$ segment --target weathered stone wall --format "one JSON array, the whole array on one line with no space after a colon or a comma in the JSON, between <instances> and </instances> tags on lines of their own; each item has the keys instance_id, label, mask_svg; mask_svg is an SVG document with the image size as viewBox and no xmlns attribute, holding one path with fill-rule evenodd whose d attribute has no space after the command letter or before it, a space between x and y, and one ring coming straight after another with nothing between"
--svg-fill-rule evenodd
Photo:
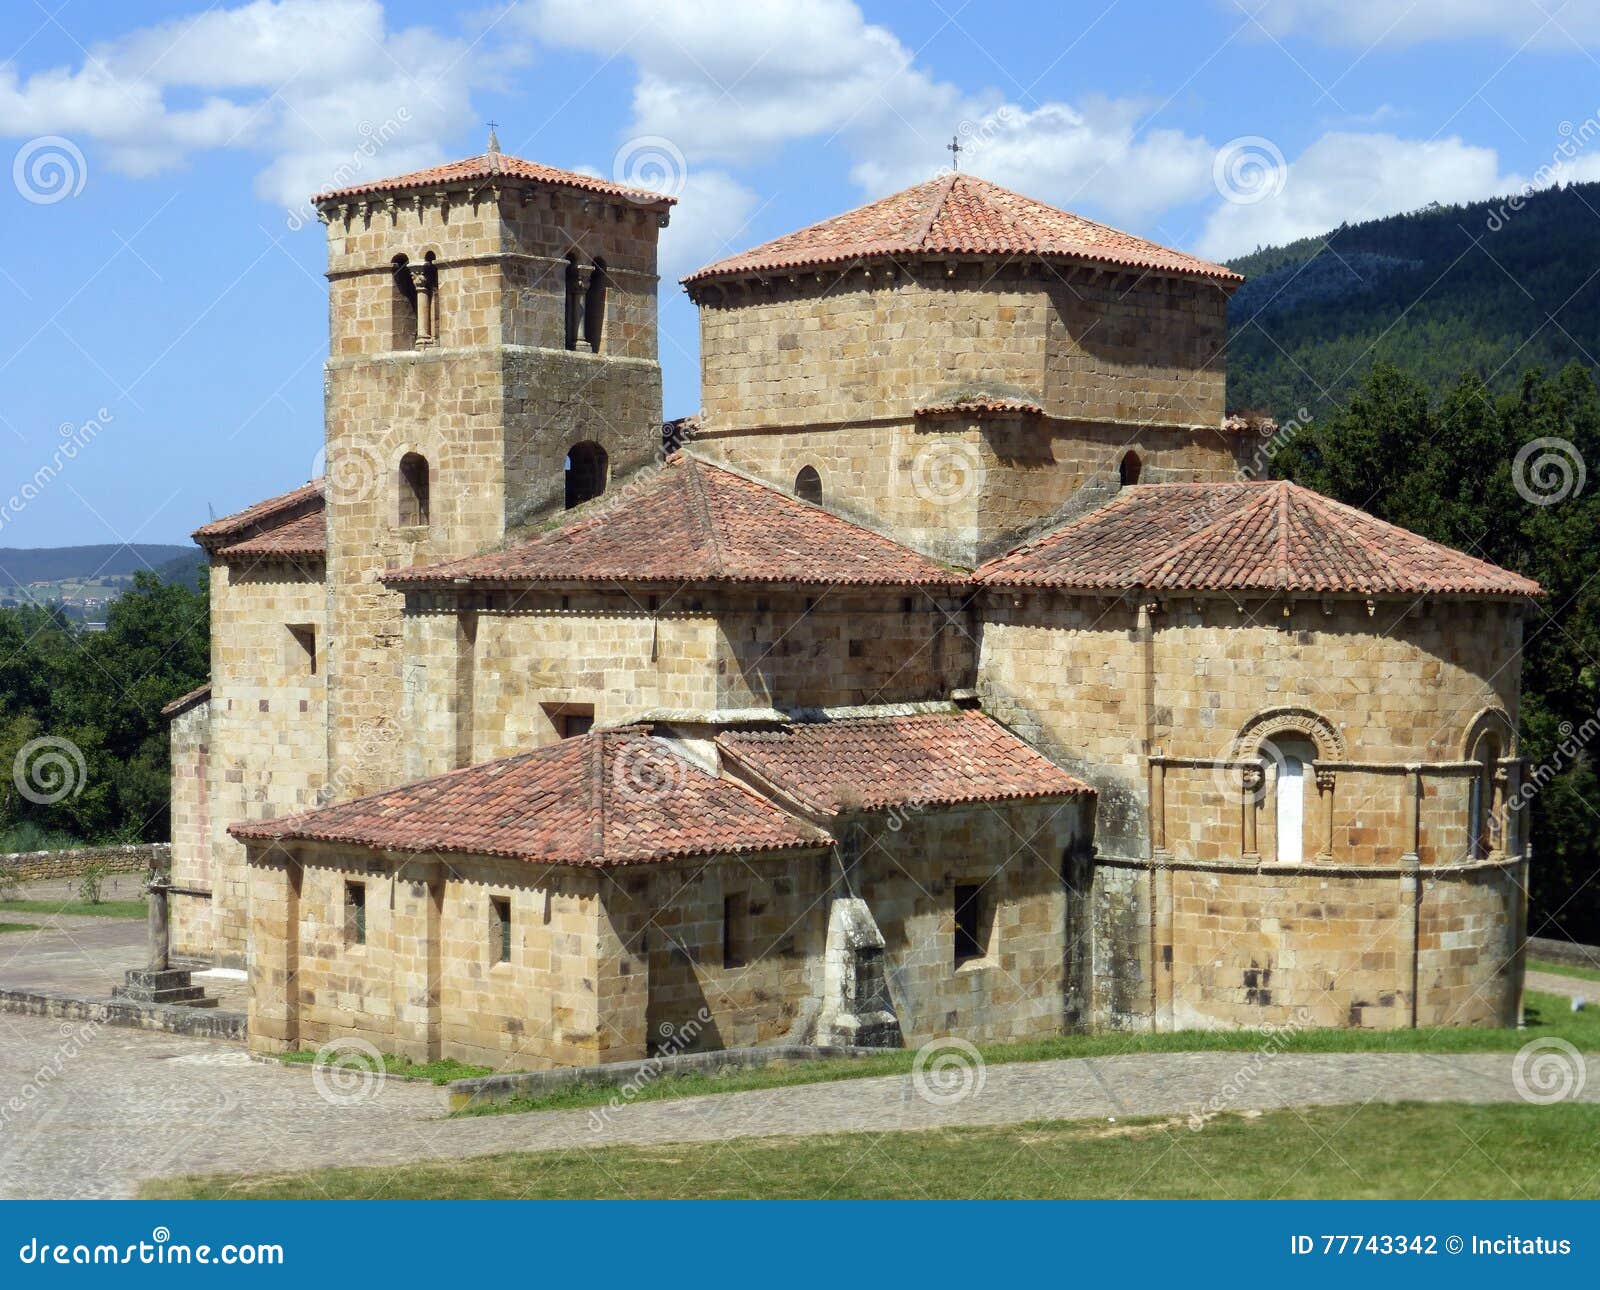
<instances>
[{"instance_id":1,"label":"weathered stone wall","mask_svg":"<svg viewBox=\"0 0 1600 1290\"><path fill-rule=\"evenodd\" d=\"M196 891L211 891L213 842L210 817L211 791L209 762L212 739L211 704L207 699L175 715L168 724L171 765L171 872L174 885ZM210 901L193 896L172 896L168 907L172 951L177 955L202 958L211 956L215 942Z\"/></svg>"},{"instance_id":2,"label":"weathered stone wall","mask_svg":"<svg viewBox=\"0 0 1600 1290\"><path fill-rule=\"evenodd\" d=\"M247 953L249 887L242 846L226 833L229 825L239 821L269 819L315 806L327 781L325 731L328 670L327 596L320 562L265 561L232 565L214 559L211 571L211 656L210 743L206 759L209 787L207 814L211 843L209 874L195 886L210 890L211 953L220 964L242 965ZM174 897L179 923L192 929L206 918L200 897ZM316 645L313 659L290 627L310 628ZM195 935L191 951L204 954Z\"/></svg>"},{"instance_id":3,"label":"weathered stone wall","mask_svg":"<svg viewBox=\"0 0 1600 1290\"><path fill-rule=\"evenodd\" d=\"M811 598L792 592L685 590L652 606L649 594L509 592L463 594L411 593L405 626L407 712L404 775L409 779L530 749L558 738L557 715L575 708L592 708L596 724L617 724L656 710L701 712L751 706L830 706L935 699L972 682L975 646L958 600L927 595L830 591Z\"/></svg>"},{"instance_id":4,"label":"weathered stone wall","mask_svg":"<svg viewBox=\"0 0 1600 1290\"><path fill-rule=\"evenodd\" d=\"M405 708L401 643L403 598L378 582L388 569L468 555L501 541L508 528L563 505L565 456L575 442L596 441L607 453L614 478L653 458L659 434L660 388L655 346L655 250L658 216L627 203L511 188L421 198L333 213L328 224L331 338L326 395L331 650L328 756L342 798L394 785L405 776L399 728ZM599 353L564 349L566 255L577 255L585 275L604 259L610 284ZM433 347L413 349L393 320L404 301L393 279L392 260L401 253L417 266L430 251L436 256L438 320ZM399 461L406 453L422 454L429 466L429 523L401 525Z\"/></svg>"},{"instance_id":5,"label":"weathered stone wall","mask_svg":"<svg viewBox=\"0 0 1600 1290\"><path fill-rule=\"evenodd\" d=\"M1521 962L1517 938L1522 891L1515 865L1487 864L1452 873L1423 873L1419 908L1417 981L1419 1025L1475 1025L1508 1026L1518 1024Z\"/></svg>"},{"instance_id":6,"label":"weathered stone wall","mask_svg":"<svg viewBox=\"0 0 1600 1290\"><path fill-rule=\"evenodd\" d=\"M0 854L0 873L24 883L47 880L80 877L92 866L100 867L104 872L116 874L141 873L168 868L172 861L174 846L166 843L114 845Z\"/></svg>"}]
</instances>

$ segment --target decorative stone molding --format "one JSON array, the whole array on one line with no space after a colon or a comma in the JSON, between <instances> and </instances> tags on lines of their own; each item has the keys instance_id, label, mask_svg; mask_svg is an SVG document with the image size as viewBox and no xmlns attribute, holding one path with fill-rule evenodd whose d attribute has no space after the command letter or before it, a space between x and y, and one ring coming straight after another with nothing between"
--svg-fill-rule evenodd
<instances>
[{"instance_id":1,"label":"decorative stone molding","mask_svg":"<svg viewBox=\"0 0 1600 1290\"><path fill-rule=\"evenodd\" d=\"M1476 759L1478 745L1486 735L1493 734L1500 740L1502 756L1515 756L1516 740L1516 730L1507 713L1500 707L1492 705L1480 710L1466 727L1461 748L1461 758L1468 761Z\"/></svg>"},{"instance_id":2,"label":"decorative stone molding","mask_svg":"<svg viewBox=\"0 0 1600 1290\"><path fill-rule=\"evenodd\" d=\"M1283 707L1262 711L1245 723L1235 740L1235 756L1242 759L1260 756L1262 744L1279 734L1294 733L1304 736L1316 746L1318 761L1343 761L1348 753L1344 737L1332 723L1311 708Z\"/></svg>"}]
</instances>

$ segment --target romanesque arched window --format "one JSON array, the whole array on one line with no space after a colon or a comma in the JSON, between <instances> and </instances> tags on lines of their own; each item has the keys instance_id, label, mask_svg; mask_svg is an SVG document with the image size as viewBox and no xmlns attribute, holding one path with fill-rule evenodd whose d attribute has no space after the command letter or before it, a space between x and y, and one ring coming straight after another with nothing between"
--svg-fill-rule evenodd
<instances>
[{"instance_id":1,"label":"romanesque arched window","mask_svg":"<svg viewBox=\"0 0 1600 1290\"><path fill-rule=\"evenodd\" d=\"M822 482L816 469L808 465L801 468L796 477L794 491L797 498L807 502L820 505L823 497Z\"/></svg>"},{"instance_id":2,"label":"romanesque arched window","mask_svg":"<svg viewBox=\"0 0 1600 1290\"><path fill-rule=\"evenodd\" d=\"M1496 802L1495 783L1498 764L1503 754L1499 734L1487 729L1478 739L1472 758L1477 764L1471 783L1469 801L1470 856L1474 859L1485 859L1499 849L1499 822L1495 809Z\"/></svg>"},{"instance_id":3,"label":"romanesque arched window","mask_svg":"<svg viewBox=\"0 0 1600 1290\"><path fill-rule=\"evenodd\" d=\"M408 258L405 254L398 254L391 260L393 288L391 295L391 325L390 348L398 350L414 348L418 334L417 293Z\"/></svg>"},{"instance_id":4,"label":"romanesque arched window","mask_svg":"<svg viewBox=\"0 0 1600 1290\"><path fill-rule=\"evenodd\" d=\"M582 274L576 254L570 252L566 259L564 286L564 343L567 350L577 349L583 312Z\"/></svg>"},{"instance_id":5,"label":"romanesque arched window","mask_svg":"<svg viewBox=\"0 0 1600 1290\"><path fill-rule=\"evenodd\" d=\"M1274 798L1277 857L1278 863L1300 863L1304 857L1304 842L1307 818L1306 801L1312 766L1318 755L1317 747L1307 736L1292 732L1279 732L1262 741L1261 753L1267 764L1275 769Z\"/></svg>"},{"instance_id":6,"label":"romanesque arched window","mask_svg":"<svg viewBox=\"0 0 1600 1290\"><path fill-rule=\"evenodd\" d=\"M398 472L398 524L408 527L427 525L429 521L429 467L426 458L416 452L408 452L400 460Z\"/></svg>"},{"instance_id":7,"label":"romanesque arched window","mask_svg":"<svg viewBox=\"0 0 1600 1290\"><path fill-rule=\"evenodd\" d=\"M1129 451L1123 456L1119 465L1119 482L1123 487L1138 484L1142 469L1142 462L1138 454L1133 451Z\"/></svg>"},{"instance_id":8,"label":"romanesque arched window","mask_svg":"<svg viewBox=\"0 0 1600 1290\"><path fill-rule=\"evenodd\" d=\"M583 336L592 352L600 353L609 280L605 261L597 257L592 266L584 299Z\"/></svg>"},{"instance_id":9,"label":"romanesque arched window","mask_svg":"<svg viewBox=\"0 0 1600 1290\"><path fill-rule=\"evenodd\" d=\"M608 457L604 449L597 443L587 441L575 445L570 449L566 461L565 506L570 509L601 495L606 490L608 471Z\"/></svg>"}]
</instances>

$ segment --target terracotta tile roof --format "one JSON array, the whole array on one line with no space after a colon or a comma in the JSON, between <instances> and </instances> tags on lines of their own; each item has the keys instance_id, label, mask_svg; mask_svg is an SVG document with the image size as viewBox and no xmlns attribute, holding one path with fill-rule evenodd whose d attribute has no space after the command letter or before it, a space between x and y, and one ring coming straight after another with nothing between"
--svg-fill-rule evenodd
<instances>
[{"instance_id":1,"label":"terracotta tile roof","mask_svg":"<svg viewBox=\"0 0 1600 1290\"><path fill-rule=\"evenodd\" d=\"M418 188L448 187L499 178L624 198L645 207L665 209L677 203L673 197L575 172L563 170L499 153L484 154L412 172L318 193L312 199L314 204L376 193Z\"/></svg>"},{"instance_id":2,"label":"terracotta tile roof","mask_svg":"<svg viewBox=\"0 0 1600 1290\"><path fill-rule=\"evenodd\" d=\"M595 733L296 816L234 824L228 830L236 838L258 840L314 840L399 851L492 855L552 864L606 866L646 863L690 856L757 852L828 845L832 838L730 778L719 778L672 753L664 744L634 729Z\"/></svg>"},{"instance_id":3,"label":"terracotta tile roof","mask_svg":"<svg viewBox=\"0 0 1600 1290\"><path fill-rule=\"evenodd\" d=\"M1234 285L1244 278L1230 270L1067 212L968 174L957 174L926 182L702 268L682 280L687 285L714 278L841 263L866 258L975 255L1088 261L1185 276L1199 276Z\"/></svg>"},{"instance_id":4,"label":"terracotta tile roof","mask_svg":"<svg viewBox=\"0 0 1600 1290\"><path fill-rule=\"evenodd\" d=\"M1042 415L1044 409L1038 404L1028 400L1009 398L969 397L941 403L924 405L915 409L914 415L919 418L950 416L966 416L981 419L990 417L1016 415L1033 416Z\"/></svg>"},{"instance_id":5,"label":"terracotta tile roof","mask_svg":"<svg viewBox=\"0 0 1600 1290\"><path fill-rule=\"evenodd\" d=\"M384 579L392 585L447 585L458 580L498 584L716 582L779 583L804 585L965 586L966 578L885 537L685 452L677 454L652 478L625 491L625 504L610 505L606 496L590 504L592 514L501 551L390 573Z\"/></svg>"},{"instance_id":6,"label":"terracotta tile roof","mask_svg":"<svg viewBox=\"0 0 1600 1290\"><path fill-rule=\"evenodd\" d=\"M209 552L226 556L276 553L287 554L314 554L323 551L322 518L324 508L323 481L319 478L283 494L266 499L231 515L211 521L194 531L192 538ZM283 551L253 550L255 540L276 533L285 533L281 541L287 545ZM239 550L250 543L252 549Z\"/></svg>"},{"instance_id":7,"label":"terracotta tile roof","mask_svg":"<svg viewBox=\"0 0 1600 1290\"><path fill-rule=\"evenodd\" d=\"M1542 594L1537 582L1428 540L1300 486L1278 481L1214 484L1162 484L1126 487L1113 501L980 567L973 578L987 585L1107 589L1266 591L1408 595L1425 594L1517 596Z\"/></svg>"},{"instance_id":8,"label":"terracotta tile roof","mask_svg":"<svg viewBox=\"0 0 1600 1290\"><path fill-rule=\"evenodd\" d=\"M321 556L325 553L326 533L325 517L322 508L317 509L290 520L278 527L266 529L243 541L221 548L219 554L226 559L274 556Z\"/></svg>"},{"instance_id":9,"label":"terracotta tile roof","mask_svg":"<svg viewBox=\"0 0 1600 1290\"><path fill-rule=\"evenodd\" d=\"M775 732L723 732L715 742L725 755L807 809L830 815L844 809L875 809L1093 794L1093 788L1062 770L996 722L978 711L948 712L796 723Z\"/></svg>"},{"instance_id":10,"label":"terracotta tile roof","mask_svg":"<svg viewBox=\"0 0 1600 1290\"><path fill-rule=\"evenodd\" d=\"M210 700L211 682L206 683L165 704L159 712L162 717L171 718L201 703Z\"/></svg>"}]
</instances>

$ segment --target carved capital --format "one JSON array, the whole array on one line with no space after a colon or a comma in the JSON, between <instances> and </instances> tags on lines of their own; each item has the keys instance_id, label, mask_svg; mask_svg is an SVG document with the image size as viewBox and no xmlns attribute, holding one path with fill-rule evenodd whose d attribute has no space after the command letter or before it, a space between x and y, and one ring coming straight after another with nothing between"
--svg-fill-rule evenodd
<instances>
[{"instance_id":1,"label":"carved capital","mask_svg":"<svg viewBox=\"0 0 1600 1290\"><path fill-rule=\"evenodd\" d=\"M1327 793L1333 791L1336 781L1336 772L1330 769L1318 768L1314 771L1317 788L1320 792Z\"/></svg>"},{"instance_id":2,"label":"carved capital","mask_svg":"<svg viewBox=\"0 0 1600 1290\"><path fill-rule=\"evenodd\" d=\"M1245 792L1252 794L1258 793L1264 785L1264 768L1258 765L1249 765L1242 768L1242 785Z\"/></svg>"}]
</instances>

